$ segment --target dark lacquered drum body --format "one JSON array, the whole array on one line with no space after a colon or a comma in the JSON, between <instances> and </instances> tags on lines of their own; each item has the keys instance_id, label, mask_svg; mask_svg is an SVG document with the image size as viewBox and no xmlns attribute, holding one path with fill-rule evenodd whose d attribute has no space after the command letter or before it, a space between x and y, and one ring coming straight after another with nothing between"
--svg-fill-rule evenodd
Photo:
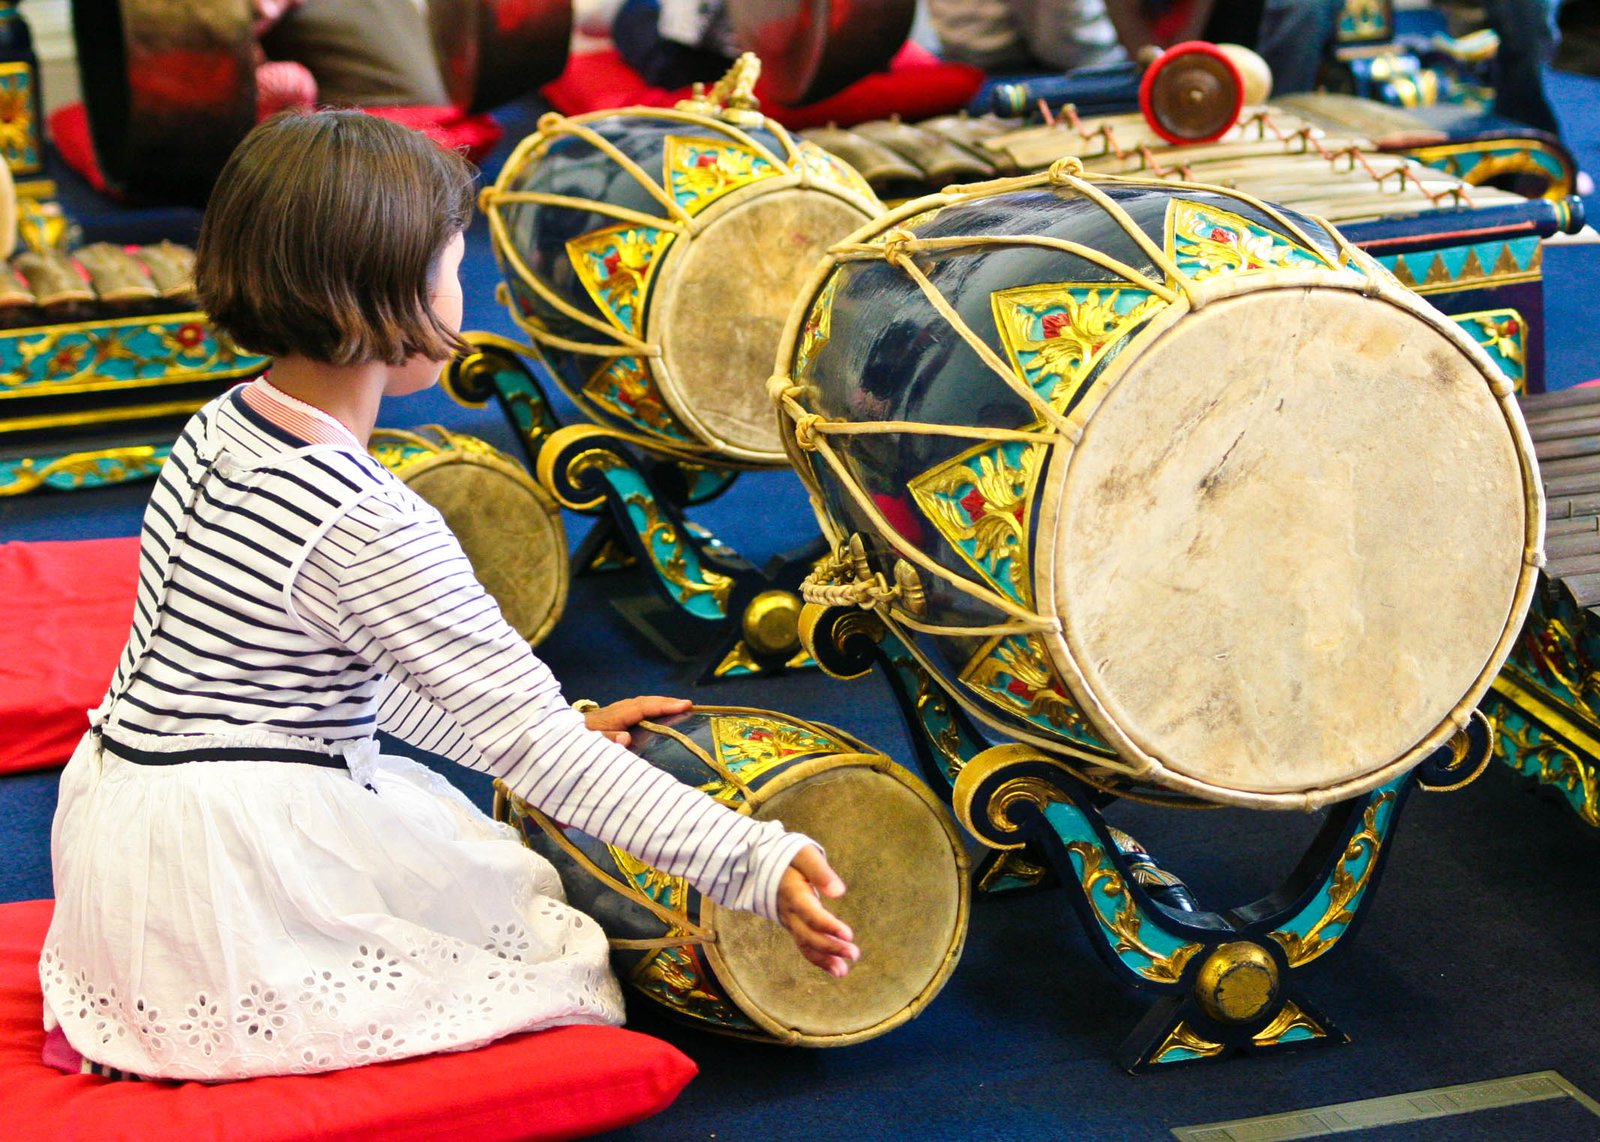
<instances>
[{"instance_id":1,"label":"dark lacquered drum body","mask_svg":"<svg viewBox=\"0 0 1600 1142\"><path fill-rule=\"evenodd\" d=\"M1368 790L1419 762L1463 724L1504 658L1526 611L1543 535L1535 462L1508 382L1477 345L1325 224L1232 191L1122 179L1086 180L1067 162L1047 174L922 198L858 233L825 258L795 314L773 386L788 423L791 455L835 544L859 535L866 559L838 558L808 586L808 599L872 604L963 707L1001 734L1069 758L1089 779L1262 808L1312 807Z\"/></svg>"},{"instance_id":2,"label":"dark lacquered drum body","mask_svg":"<svg viewBox=\"0 0 1600 1142\"><path fill-rule=\"evenodd\" d=\"M679 1017L719 1033L806 1046L838 1046L877 1036L915 1016L936 995L958 960L967 927L968 861L951 819L924 784L887 758L834 728L765 710L703 707L691 713L633 730L632 748L658 768L758 819L775 819L821 843L849 891L828 905L852 927L864 955L844 980L832 978L804 960L780 925L748 913L720 909L682 880L653 869L614 847L560 826L499 788L495 815L518 826L530 847L548 857L559 871L571 904L598 920L612 941L614 964L623 980Z\"/></svg>"},{"instance_id":3,"label":"dark lacquered drum body","mask_svg":"<svg viewBox=\"0 0 1600 1142\"><path fill-rule=\"evenodd\" d=\"M631 108L568 119L552 114L516 149L483 199L497 256L505 273L512 316L529 335L557 380L589 415L666 451L765 466L786 463L764 387L789 309L818 255L883 209L867 185L849 166L754 112L727 112Z\"/></svg>"}]
</instances>

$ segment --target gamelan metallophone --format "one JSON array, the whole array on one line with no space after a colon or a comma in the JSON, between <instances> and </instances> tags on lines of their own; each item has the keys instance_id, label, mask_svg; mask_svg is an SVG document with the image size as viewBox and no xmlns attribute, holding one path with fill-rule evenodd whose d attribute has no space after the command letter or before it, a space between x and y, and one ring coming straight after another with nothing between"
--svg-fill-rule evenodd
<instances>
[{"instance_id":1,"label":"gamelan metallophone","mask_svg":"<svg viewBox=\"0 0 1600 1142\"><path fill-rule=\"evenodd\" d=\"M0 264L0 497L44 489L70 490L153 475L186 417L229 385L264 370L268 359L243 352L217 331L196 307L190 278L193 256L187 248L166 242L141 248L98 243L67 252L27 250Z\"/></svg>"},{"instance_id":2,"label":"gamelan metallophone","mask_svg":"<svg viewBox=\"0 0 1600 1142\"><path fill-rule=\"evenodd\" d=\"M1494 722L1498 755L1518 773L1564 800L1585 824L1600 829L1600 786L1596 786L1600 756L1600 387L1581 387L1520 398L1538 461L1546 495L1546 560L1522 634L1481 706Z\"/></svg>"},{"instance_id":3,"label":"gamelan metallophone","mask_svg":"<svg viewBox=\"0 0 1600 1142\"><path fill-rule=\"evenodd\" d=\"M1051 123L1018 129L997 118L953 116L916 125L888 121L806 134L852 163L885 193L953 182L1043 169L1065 156L1077 157L1086 172L1196 181L1231 187L1330 221L1402 282L1455 320L1485 348L1521 391L1543 391L1544 381L1542 258L1544 240L1585 230L1582 201L1574 197L1530 198L1491 186L1474 185L1461 174L1432 167L1408 155L1382 150L1358 131L1339 132L1295 111L1272 105L1254 108L1215 143L1169 146L1135 113L1082 118L1069 106ZM867 138L867 147L857 147L848 135Z\"/></svg>"}]
</instances>

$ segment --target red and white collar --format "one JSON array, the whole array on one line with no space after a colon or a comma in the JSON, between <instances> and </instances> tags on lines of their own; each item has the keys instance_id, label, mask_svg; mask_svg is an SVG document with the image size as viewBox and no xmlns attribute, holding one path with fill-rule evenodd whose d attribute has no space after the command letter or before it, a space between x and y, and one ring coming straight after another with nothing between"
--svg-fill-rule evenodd
<instances>
[{"instance_id":1,"label":"red and white collar","mask_svg":"<svg viewBox=\"0 0 1600 1142\"><path fill-rule=\"evenodd\" d=\"M362 451L366 450L348 427L328 413L280 390L264 375L245 385L241 395L252 410L262 416L275 426L308 443L351 447Z\"/></svg>"}]
</instances>

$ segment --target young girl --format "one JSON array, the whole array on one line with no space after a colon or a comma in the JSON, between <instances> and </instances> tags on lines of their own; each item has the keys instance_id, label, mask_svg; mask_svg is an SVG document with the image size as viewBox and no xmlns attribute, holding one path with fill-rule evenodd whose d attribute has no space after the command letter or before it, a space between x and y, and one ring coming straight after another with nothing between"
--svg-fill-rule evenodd
<instances>
[{"instance_id":1,"label":"young girl","mask_svg":"<svg viewBox=\"0 0 1600 1142\"><path fill-rule=\"evenodd\" d=\"M599 926L565 905L556 873L426 767L377 753L376 728L495 774L543 811L690 881L716 902L782 921L808 960L839 976L859 954L849 929L819 902L845 888L808 838L744 818L623 749L629 724L689 708L685 701L647 696L580 714L482 590L443 519L364 451L381 399L429 387L457 343L463 303L458 271L474 188L467 164L420 135L356 111L289 112L264 122L238 148L215 186L197 249L197 288L210 315L242 345L275 358L271 375L234 389L197 412L175 445L146 510L134 627L109 691L64 773L52 838L57 905L40 964L47 1024L88 1062L142 1076L212 1080L321 1071L482 1044L510 1033L564 1023L620 1023L624 1010Z\"/></svg>"}]
</instances>

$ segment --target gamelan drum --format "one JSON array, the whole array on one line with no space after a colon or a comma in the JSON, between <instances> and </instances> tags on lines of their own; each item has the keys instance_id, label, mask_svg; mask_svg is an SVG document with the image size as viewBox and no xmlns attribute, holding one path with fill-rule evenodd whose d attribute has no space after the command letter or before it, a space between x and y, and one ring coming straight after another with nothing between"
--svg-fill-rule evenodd
<instances>
[{"instance_id":1,"label":"gamelan drum","mask_svg":"<svg viewBox=\"0 0 1600 1142\"><path fill-rule=\"evenodd\" d=\"M374 430L368 445L373 455L424 500L438 510L457 537L483 588L496 602L508 623L534 646L543 640L563 614L568 588L568 545L559 509L550 495L516 462L484 441L429 425L415 432L381 428Z\"/></svg>"},{"instance_id":2,"label":"gamelan drum","mask_svg":"<svg viewBox=\"0 0 1600 1142\"><path fill-rule=\"evenodd\" d=\"M823 259L793 316L772 387L788 427L788 446L830 540L841 548L806 585L809 601L871 605L958 703L1000 734L1059 756L1091 782L1169 800L1311 809L1371 789L1414 766L1462 727L1509 651L1529 604L1543 537L1540 479L1510 383L1473 341L1325 223L1223 188L1083 175L1074 159L1044 173L920 198L858 232Z\"/></svg>"},{"instance_id":3,"label":"gamelan drum","mask_svg":"<svg viewBox=\"0 0 1600 1142\"><path fill-rule=\"evenodd\" d=\"M571 903L600 923L610 938L618 976L673 1014L707 1030L805 1047L845 1045L881 1034L916 1016L937 994L959 959L969 918L968 859L949 814L917 777L838 729L772 711L704 706L695 711L635 728L631 747L655 767L760 820L776 819L818 841L848 887L845 896L828 904L853 929L863 955L843 980L828 976L803 958L782 926L749 913L720 909L681 879L648 867L625 852L560 825L497 785L495 816L516 826L529 846L556 865Z\"/></svg>"},{"instance_id":4,"label":"gamelan drum","mask_svg":"<svg viewBox=\"0 0 1600 1142\"><path fill-rule=\"evenodd\" d=\"M763 466L786 463L765 389L787 313L821 251L883 210L865 181L843 162L754 111L747 95L724 108L710 98L686 101L674 109L632 107L568 118L552 113L514 151L482 199L497 257L505 274L511 316L533 341L552 374L589 416L671 453Z\"/></svg>"}]
</instances>

